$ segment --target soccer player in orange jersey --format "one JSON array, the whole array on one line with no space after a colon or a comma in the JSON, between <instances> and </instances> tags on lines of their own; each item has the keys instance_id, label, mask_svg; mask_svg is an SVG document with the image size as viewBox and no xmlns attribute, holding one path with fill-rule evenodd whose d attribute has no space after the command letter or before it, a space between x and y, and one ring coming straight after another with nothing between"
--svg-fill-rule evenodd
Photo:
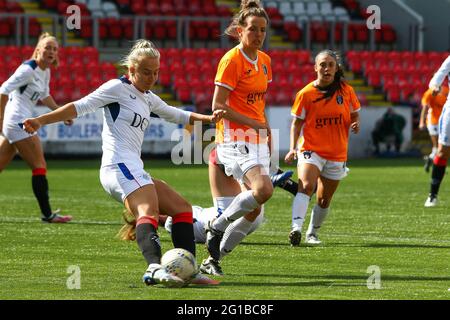
<instances>
[{"instance_id":1,"label":"soccer player in orange jersey","mask_svg":"<svg viewBox=\"0 0 450 320\"><path fill-rule=\"evenodd\" d=\"M241 9L235 16L231 24L225 32L239 40L239 44L224 55L219 63L215 79L215 90L213 98L213 110L220 109L226 110L226 116L217 124L216 139L218 161L224 165L226 174L251 187L238 194L224 212L214 220L208 223L206 245L210 255L206 261L218 261L220 257L220 245L223 235L229 224L248 213L260 210L261 206L272 196L273 188L269 175L270 156L267 136L269 132L268 124L265 115L265 97L269 82L272 80L271 61L268 55L259 50L263 44L266 36L266 30L269 20L268 16L258 0L243 0L241 4ZM245 232L248 226L236 226L241 228L241 232Z\"/></svg>"},{"instance_id":2,"label":"soccer player in orange jersey","mask_svg":"<svg viewBox=\"0 0 450 320\"><path fill-rule=\"evenodd\" d=\"M441 91L435 95L433 95L432 89L428 89L424 94L421 101L422 107L419 124L419 129L423 130L427 128L429 133L432 144L432 151L429 156L425 156L425 171L428 172L432 164L438 148L438 128L439 118L441 114L442 110L447 98L448 92L448 87L444 87Z\"/></svg>"},{"instance_id":3,"label":"soccer player in orange jersey","mask_svg":"<svg viewBox=\"0 0 450 320\"><path fill-rule=\"evenodd\" d=\"M340 180L346 176L346 168L349 128L356 134L360 129L359 112L360 104L352 87L342 79L343 73L337 54L330 50L323 50L315 58L315 70L317 74L317 79L306 86L297 93L292 109L293 120L291 125L290 150L284 159L288 164L298 157L298 169L299 185L298 192L293 201L292 216L292 229L289 235L291 246L299 246L301 239L301 230L310 199L317 185L317 203L312 211L310 224L306 236L306 242L312 244L320 243L317 233L329 211L330 202L338 186ZM303 131L303 142L298 146L298 141L302 129Z\"/></svg>"}]
</instances>

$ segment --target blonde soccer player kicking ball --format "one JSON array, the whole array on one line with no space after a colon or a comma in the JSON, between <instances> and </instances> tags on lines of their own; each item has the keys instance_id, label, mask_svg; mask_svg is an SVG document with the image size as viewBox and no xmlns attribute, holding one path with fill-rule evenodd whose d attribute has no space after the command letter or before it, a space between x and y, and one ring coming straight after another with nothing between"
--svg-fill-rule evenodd
<instances>
[{"instance_id":1,"label":"blonde soccer player kicking ball","mask_svg":"<svg viewBox=\"0 0 450 320\"><path fill-rule=\"evenodd\" d=\"M122 230L122 239L136 240L148 267L142 279L147 285L160 284L170 287L180 287L187 284L181 279L170 273L160 264L162 253L159 237L157 233L159 212L164 212L173 218L172 241L175 248L183 248L195 255L195 246L193 228L192 206L186 200L167 184L150 176L144 169L144 165L141 159L141 151L145 130L149 125L151 112L170 122L185 124L196 121L215 122L222 118L224 111L216 111L210 116L185 111L169 106L151 91L158 78L160 63L160 53L149 40L138 40L123 61L123 65L128 68L128 75L108 81L93 92L80 100L70 103L50 113L23 121L24 129L30 133L34 133L43 125L83 116L99 109L103 109L102 162L100 170L100 182L107 193L118 202L123 203L127 211L132 213L134 218L126 224ZM192 279L193 284L218 284L218 282L198 273Z\"/></svg>"}]
</instances>

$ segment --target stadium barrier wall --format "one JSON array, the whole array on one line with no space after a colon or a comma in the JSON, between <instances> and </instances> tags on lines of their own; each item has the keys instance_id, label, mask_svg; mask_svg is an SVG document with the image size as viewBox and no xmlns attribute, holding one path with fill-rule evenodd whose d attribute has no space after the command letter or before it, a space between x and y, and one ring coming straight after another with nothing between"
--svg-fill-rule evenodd
<instances>
[{"instance_id":1,"label":"stadium barrier wall","mask_svg":"<svg viewBox=\"0 0 450 320\"><path fill-rule=\"evenodd\" d=\"M39 135L43 143L44 149L47 154L80 156L90 154L101 154L102 110L96 112L77 119L71 127L60 123L49 125L40 129ZM174 146L179 144L178 128L183 130L184 126L170 123L158 118L152 118L145 134L142 152L157 155L170 154ZM386 107L368 106L360 110L361 130L358 135L350 133L349 152L349 158L364 158L372 156L373 148L371 133L378 119L380 119L386 111ZM272 129L278 129L280 159L282 159L289 149L290 126L292 118L290 114L291 107L269 107L266 112ZM406 121L406 125L403 131L404 139L401 150L405 152L412 139L412 109L398 106L393 110L404 117ZM35 108L35 116L49 111L45 107Z\"/></svg>"},{"instance_id":2,"label":"stadium barrier wall","mask_svg":"<svg viewBox=\"0 0 450 320\"><path fill-rule=\"evenodd\" d=\"M361 131L356 135L350 132L348 155L349 159L372 157L374 151L371 135L376 123L388 109L387 107L373 106L363 106L360 111ZM290 125L292 120L291 111L291 107L269 107L267 113L267 115L272 129L278 128L279 132L280 141L279 145L280 159L283 159L289 148ZM406 119L406 124L403 130L404 141L401 147L402 152L406 151L412 140L412 109L398 106L393 108L396 113L401 115Z\"/></svg>"}]
</instances>

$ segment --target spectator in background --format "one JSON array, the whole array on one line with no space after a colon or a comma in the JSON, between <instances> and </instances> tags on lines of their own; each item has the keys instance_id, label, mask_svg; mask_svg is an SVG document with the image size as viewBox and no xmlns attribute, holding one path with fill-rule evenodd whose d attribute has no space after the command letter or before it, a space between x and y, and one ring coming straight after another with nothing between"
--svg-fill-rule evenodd
<instances>
[{"instance_id":1,"label":"spectator in background","mask_svg":"<svg viewBox=\"0 0 450 320\"><path fill-rule=\"evenodd\" d=\"M17 125L24 119L33 116L32 111L38 100L53 111L59 107L50 94L49 84L50 80L50 66L58 67L58 51L59 47L56 38L47 33L43 33L39 38L37 45L30 60L26 61L18 67L14 74L0 86L0 173L11 162L17 152L32 170L32 188L39 205L43 222L54 223L65 223L71 221L71 215L63 216L58 214L58 210L53 212L50 205L48 181L46 177L47 167L40 139L36 133L28 134ZM72 119L64 122L67 126L72 124Z\"/></svg>"},{"instance_id":2,"label":"spectator in background","mask_svg":"<svg viewBox=\"0 0 450 320\"><path fill-rule=\"evenodd\" d=\"M444 87L440 92L435 95L433 95L432 89L428 89L424 94L421 101L422 107L419 124L419 129L421 130L428 129L429 134L432 144L432 150L430 154L424 157L425 163L424 169L428 173L438 149L438 128L439 118L442 112L443 107L447 98L448 92L448 87Z\"/></svg>"},{"instance_id":3,"label":"spectator in background","mask_svg":"<svg viewBox=\"0 0 450 320\"><path fill-rule=\"evenodd\" d=\"M406 124L406 121L404 117L394 112L393 108L388 108L388 109L381 119L378 120L372 133L372 138L375 149L375 155L380 153L379 143L382 142L386 143L387 147L387 151L389 152L391 147L391 143L394 143L396 153L400 152L401 145L404 139L402 131Z\"/></svg>"}]
</instances>

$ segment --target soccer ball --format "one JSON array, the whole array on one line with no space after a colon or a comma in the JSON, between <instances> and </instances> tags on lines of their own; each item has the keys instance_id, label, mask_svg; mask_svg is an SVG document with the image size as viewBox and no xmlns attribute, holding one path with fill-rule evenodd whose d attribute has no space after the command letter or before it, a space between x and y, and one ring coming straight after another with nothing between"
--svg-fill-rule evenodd
<instances>
[{"instance_id":1,"label":"soccer ball","mask_svg":"<svg viewBox=\"0 0 450 320\"><path fill-rule=\"evenodd\" d=\"M176 248L168 251L162 256L161 261L161 265L166 268L167 272L180 278L185 281L192 279L192 276L198 272L196 259L192 253L184 249L180 248Z\"/></svg>"}]
</instances>

